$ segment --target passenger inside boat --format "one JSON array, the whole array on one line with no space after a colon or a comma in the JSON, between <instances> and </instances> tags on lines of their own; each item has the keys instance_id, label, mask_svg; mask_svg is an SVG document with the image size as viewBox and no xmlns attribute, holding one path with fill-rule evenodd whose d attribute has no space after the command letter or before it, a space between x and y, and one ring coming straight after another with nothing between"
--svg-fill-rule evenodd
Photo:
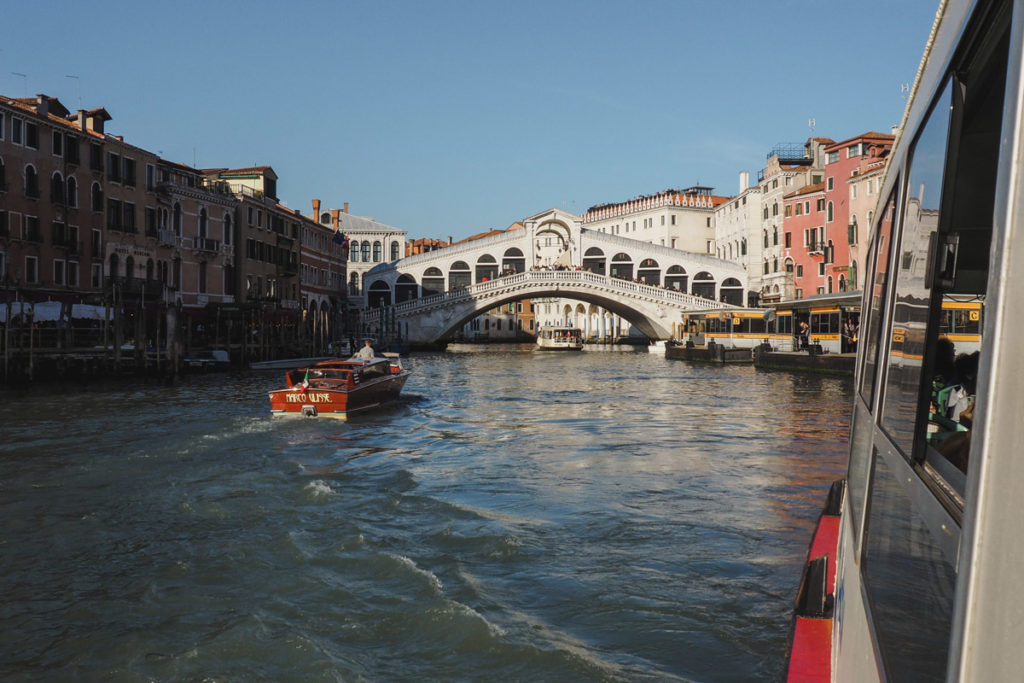
<instances>
[{"instance_id":1,"label":"passenger inside boat","mask_svg":"<svg viewBox=\"0 0 1024 683\"><path fill-rule=\"evenodd\" d=\"M354 360L367 361L372 361L376 355L370 340L366 340L363 348L358 351L353 357Z\"/></svg>"}]
</instances>

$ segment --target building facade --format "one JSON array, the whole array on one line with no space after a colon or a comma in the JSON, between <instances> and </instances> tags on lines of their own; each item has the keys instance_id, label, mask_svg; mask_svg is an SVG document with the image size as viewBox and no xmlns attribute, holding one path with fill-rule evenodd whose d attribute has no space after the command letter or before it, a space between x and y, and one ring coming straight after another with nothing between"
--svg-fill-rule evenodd
<instances>
[{"instance_id":1,"label":"building facade","mask_svg":"<svg viewBox=\"0 0 1024 683\"><path fill-rule=\"evenodd\" d=\"M760 249L760 301L769 303L794 298L795 288L792 271L787 270L783 225L785 196L806 186L822 182L824 174L824 148L833 141L826 138L811 138L802 144L779 144L769 153L766 165L759 175L758 181L761 188L761 223L759 239ZM752 278L755 273L752 260L749 274Z\"/></svg>"},{"instance_id":2,"label":"building facade","mask_svg":"<svg viewBox=\"0 0 1024 683\"><path fill-rule=\"evenodd\" d=\"M713 187L696 186L686 189L672 189L622 202L591 206L582 217L583 228L695 253L714 254L715 228L714 224L715 208L728 199L713 194Z\"/></svg>"},{"instance_id":3,"label":"building facade","mask_svg":"<svg viewBox=\"0 0 1024 683\"><path fill-rule=\"evenodd\" d=\"M748 274L750 292L754 297L748 296L748 303L754 303L749 299L759 297L762 279L761 264L762 245L760 237L762 221L761 184L750 185L748 172L744 171L739 173L739 194L716 206L714 223L715 230L716 255L722 259L732 261L743 267Z\"/></svg>"}]
</instances>

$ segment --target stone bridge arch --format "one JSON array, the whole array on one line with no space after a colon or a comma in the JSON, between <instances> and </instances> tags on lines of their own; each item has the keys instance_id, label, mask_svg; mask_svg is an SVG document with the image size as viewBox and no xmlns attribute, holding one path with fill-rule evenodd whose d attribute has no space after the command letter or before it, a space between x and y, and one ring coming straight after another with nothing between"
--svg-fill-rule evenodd
<instances>
[{"instance_id":1,"label":"stone bridge arch","mask_svg":"<svg viewBox=\"0 0 1024 683\"><path fill-rule=\"evenodd\" d=\"M722 307L722 303L672 290L583 271L534 271L502 277L458 290L384 307L388 322L397 322L402 338L413 344L429 345L449 340L468 322L489 310L526 299L547 298L564 298L599 307L629 322L643 334L653 339L666 339L671 336L673 324L679 322L683 311ZM363 323L371 332L380 325L382 307L364 310Z\"/></svg>"}]
</instances>

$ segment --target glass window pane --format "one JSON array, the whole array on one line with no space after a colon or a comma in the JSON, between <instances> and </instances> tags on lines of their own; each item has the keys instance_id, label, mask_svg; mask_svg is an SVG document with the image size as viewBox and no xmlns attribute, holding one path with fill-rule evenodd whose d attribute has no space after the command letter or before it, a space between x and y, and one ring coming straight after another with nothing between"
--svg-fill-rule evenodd
<instances>
[{"instance_id":1,"label":"glass window pane","mask_svg":"<svg viewBox=\"0 0 1024 683\"><path fill-rule=\"evenodd\" d=\"M922 376L922 366L929 318L930 294L926 278L929 256L929 238L937 231L950 116L951 87L947 84L914 146L908 179L906 204L903 211L902 240L893 259L896 269L896 286L886 388L881 424L906 457L911 457L912 453Z\"/></svg>"},{"instance_id":2,"label":"glass window pane","mask_svg":"<svg viewBox=\"0 0 1024 683\"><path fill-rule=\"evenodd\" d=\"M889 681L944 680L951 624L956 574L954 566L931 534L925 520L921 518L885 458L876 454L865 553L865 576L872 607L872 615Z\"/></svg>"},{"instance_id":3,"label":"glass window pane","mask_svg":"<svg viewBox=\"0 0 1024 683\"><path fill-rule=\"evenodd\" d=\"M873 277L867 283L870 298L865 334L861 335L865 345L862 363L862 373L860 395L868 405L873 407L877 362L880 344L881 318L884 311L889 269L889 255L895 208L895 195L889 198L881 214L876 233L871 245L876 261Z\"/></svg>"}]
</instances>

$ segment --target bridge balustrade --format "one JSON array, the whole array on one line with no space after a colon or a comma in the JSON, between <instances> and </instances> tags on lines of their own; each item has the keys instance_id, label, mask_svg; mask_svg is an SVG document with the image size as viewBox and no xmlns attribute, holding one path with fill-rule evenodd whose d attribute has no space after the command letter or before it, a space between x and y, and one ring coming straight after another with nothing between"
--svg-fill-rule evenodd
<instances>
[{"instance_id":1,"label":"bridge balustrade","mask_svg":"<svg viewBox=\"0 0 1024 683\"><path fill-rule=\"evenodd\" d=\"M484 299L487 294L515 287L549 283L588 283L598 288L678 305L691 310L719 308L726 304L683 292L612 277L586 271L564 270L537 270L498 277L464 288L405 301L386 307L396 314L407 314L444 305L449 305L471 299ZM363 322L376 322L379 318L379 309L366 309L363 314Z\"/></svg>"}]
</instances>

